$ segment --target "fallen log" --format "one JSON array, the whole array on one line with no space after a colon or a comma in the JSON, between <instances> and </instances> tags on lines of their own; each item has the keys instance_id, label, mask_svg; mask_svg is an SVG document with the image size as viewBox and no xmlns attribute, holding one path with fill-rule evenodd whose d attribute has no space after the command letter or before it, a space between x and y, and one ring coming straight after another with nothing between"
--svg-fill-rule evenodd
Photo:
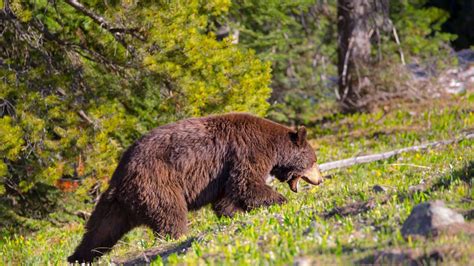
<instances>
[{"instance_id":1,"label":"fallen log","mask_svg":"<svg viewBox=\"0 0 474 266\"><path fill-rule=\"evenodd\" d=\"M367 163L387 159L405 152L425 150L425 149L448 145L462 141L474 138L474 133L469 133L462 136L453 139L433 142L428 143L394 150L382 153L354 157L346 159L320 164L319 167L321 171L326 171L334 169L343 168L359 164Z\"/></svg>"}]
</instances>

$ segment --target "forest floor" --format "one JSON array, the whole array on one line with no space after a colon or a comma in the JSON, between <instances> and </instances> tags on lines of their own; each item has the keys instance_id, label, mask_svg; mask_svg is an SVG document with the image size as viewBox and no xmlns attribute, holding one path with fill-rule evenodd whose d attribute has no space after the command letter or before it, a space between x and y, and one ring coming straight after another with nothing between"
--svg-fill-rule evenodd
<instances>
[{"instance_id":1,"label":"forest floor","mask_svg":"<svg viewBox=\"0 0 474 266\"><path fill-rule=\"evenodd\" d=\"M404 258L404 264L417 263L426 264L432 261L464 265L474 263L474 236L462 231L426 238L404 238L401 233L401 227L415 205L426 201L443 200L448 207L464 215L468 224L474 223L474 139L418 152L405 153L390 159L326 172L330 177L320 186L312 187L301 182L299 194L291 192L287 185L276 182L272 183L273 187L289 199L287 204L240 214L233 218L217 218L208 207L189 214L189 234L178 240L155 238L149 229L137 228L125 236L115 247L112 252L101 259L101 263L120 262L136 263L151 260L153 265L170 264L227 264L232 265L345 264L372 263L383 254L393 258ZM474 93L421 103L392 104L386 111L349 115L331 115L308 126L312 144L321 163L362 155L376 153L438 140L450 139L468 132L474 132ZM72 214L77 210L92 211L92 204L69 204L74 201L70 196L63 202L64 208L48 215L48 219L40 222L25 218L25 223L32 223L37 229L33 232L24 233L2 230L0 237L0 264L65 264L66 260L82 237L84 221ZM386 190L378 193L372 188L378 184Z\"/></svg>"}]
</instances>

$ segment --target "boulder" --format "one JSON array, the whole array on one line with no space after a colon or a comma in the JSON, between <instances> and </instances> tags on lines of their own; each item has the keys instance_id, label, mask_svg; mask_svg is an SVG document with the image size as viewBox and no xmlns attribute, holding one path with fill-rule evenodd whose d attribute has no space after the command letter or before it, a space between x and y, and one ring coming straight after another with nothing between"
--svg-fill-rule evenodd
<instances>
[{"instance_id":1,"label":"boulder","mask_svg":"<svg viewBox=\"0 0 474 266\"><path fill-rule=\"evenodd\" d=\"M446 207L443 201L434 201L430 202L422 203L414 207L411 213L403 225L401 232L405 238L411 235L418 236L422 236L437 235L441 231L452 225L460 225L465 223L464 218L462 215Z\"/></svg>"},{"instance_id":2,"label":"boulder","mask_svg":"<svg viewBox=\"0 0 474 266\"><path fill-rule=\"evenodd\" d=\"M387 190L387 188L383 186L379 185L374 185L372 188L373 191L377 193L386 192Z\"/></svg>"}]
</instances>

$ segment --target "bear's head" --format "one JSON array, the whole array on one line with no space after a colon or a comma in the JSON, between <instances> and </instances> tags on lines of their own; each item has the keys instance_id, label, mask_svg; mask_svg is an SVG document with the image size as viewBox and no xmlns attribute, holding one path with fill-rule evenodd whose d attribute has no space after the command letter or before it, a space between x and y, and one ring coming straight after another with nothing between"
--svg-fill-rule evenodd
<instances>
[{"instance_id":1,"label":"bear's head","mask_svg":"<svg viewBox=\"0 0 474 266\"><path fill-rule=\"evenodd\" d=\"M301 126L295 131L290 131L284 143L280 148L277 165L271 170L271 174L275 176L279 181L288 183L292 191L297 192L297 186L300 178L313 185L319 185L322 181L322 176L316 163L317 158L314 151L306 139L307 132L305 126Z\"/></svg>"}]
</instances>

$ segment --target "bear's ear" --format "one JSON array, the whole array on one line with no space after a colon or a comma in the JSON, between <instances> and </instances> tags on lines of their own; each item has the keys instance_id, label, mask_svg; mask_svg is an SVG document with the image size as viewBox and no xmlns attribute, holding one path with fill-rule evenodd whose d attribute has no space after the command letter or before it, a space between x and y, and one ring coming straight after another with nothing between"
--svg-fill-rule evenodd
<instances>
[{"instance_id":1,"label":"bear's ear","mask_svg":"<svg viewBox=\"0 0 474 266\"><path fill-rule=\"evenodd\" d=\"M307 133L306 128L303 126L299 126L296 132L292 132L291 131L290 136L292 140L296 145L300 147L303 146L304 143L306 139Z\"/></svg>"}]
</instances>

